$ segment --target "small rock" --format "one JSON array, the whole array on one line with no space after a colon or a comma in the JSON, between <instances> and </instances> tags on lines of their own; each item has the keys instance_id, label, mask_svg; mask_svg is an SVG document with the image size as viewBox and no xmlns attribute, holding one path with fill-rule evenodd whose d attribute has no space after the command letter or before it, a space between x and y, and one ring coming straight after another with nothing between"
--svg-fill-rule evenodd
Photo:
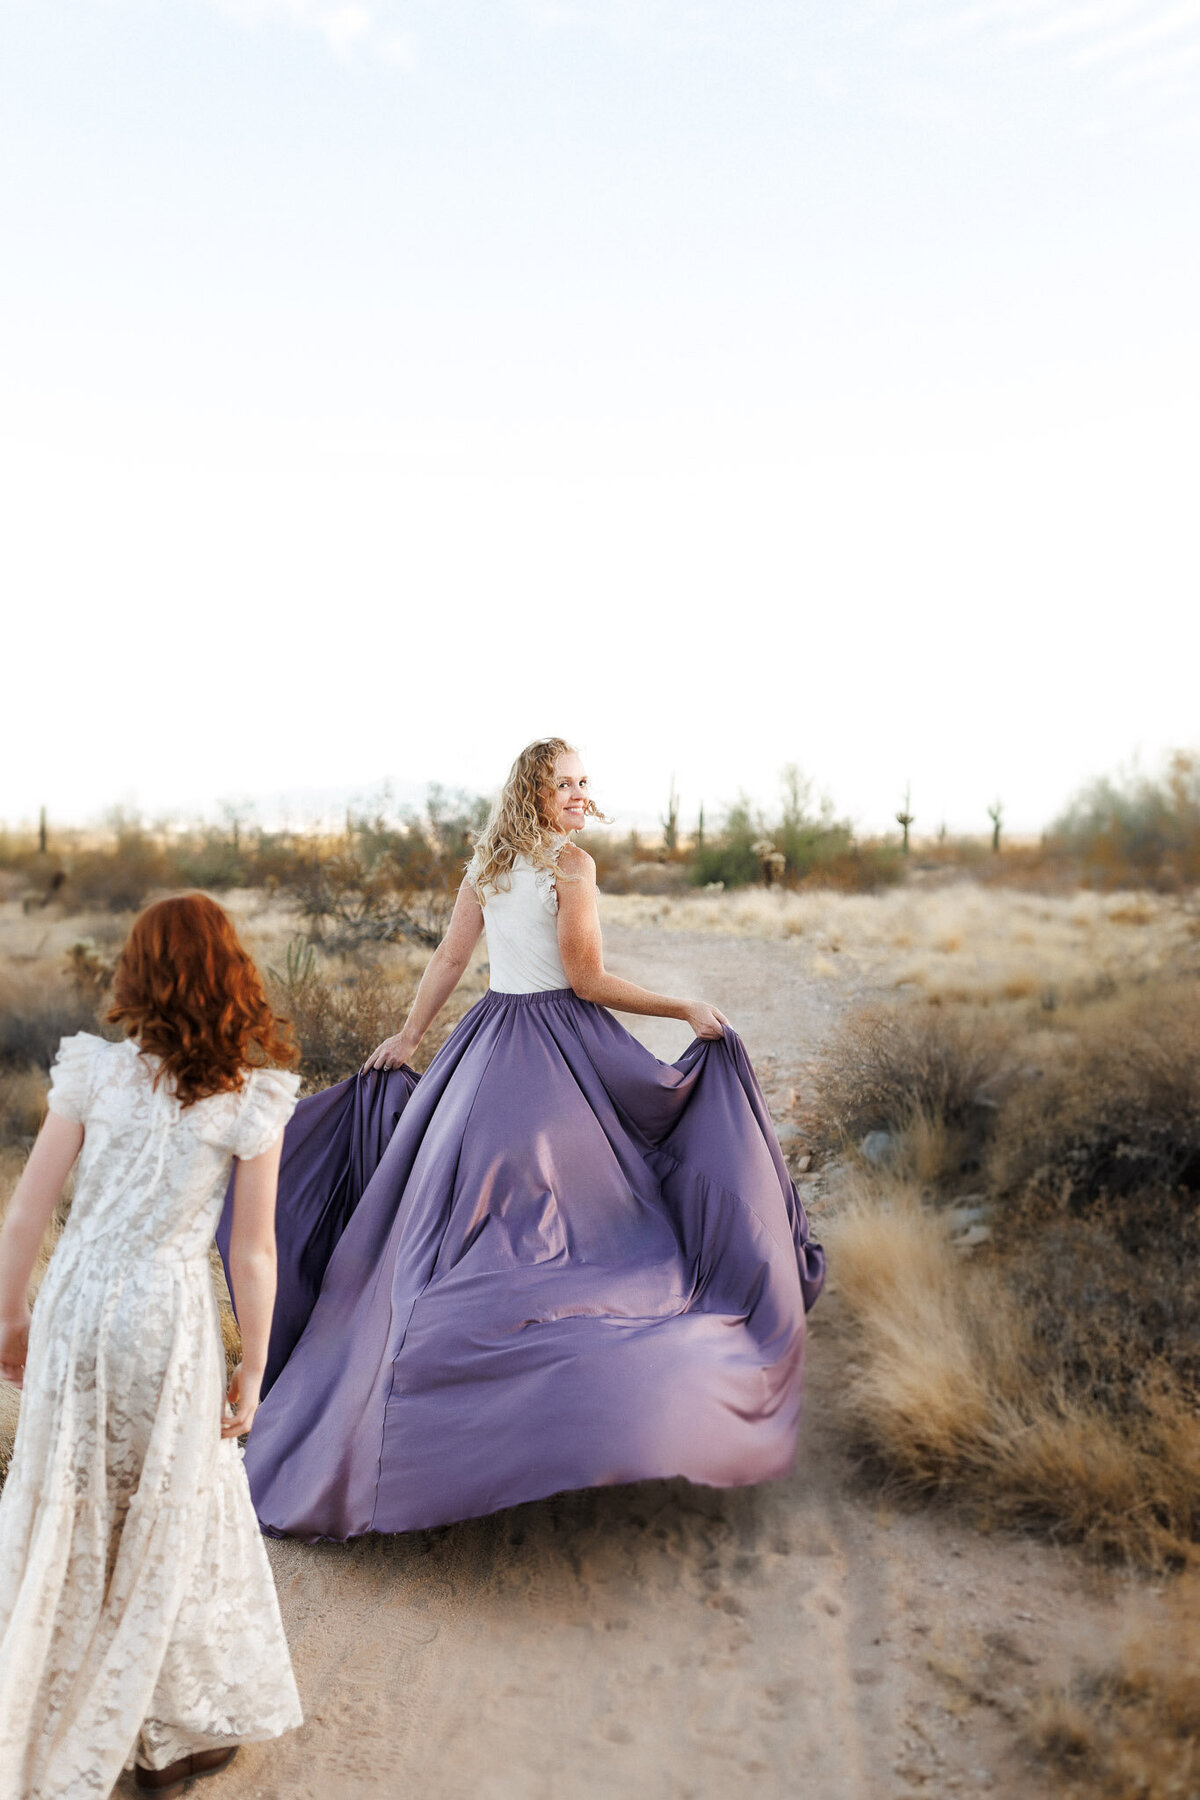
<instances>
[{"instance_id":1,"label":"small rock","mask_svg":"<svg viewBox=\"0 0 1200 1800\"><path fill-rule=\"evenodd\" d=\"M990 1227L984 1224L974 1224L955 1239L956 1247L963 1249L972 1249L990 1240L992 1234Z\"/></svg>"},{"instance_id":2,"label":"small rock","mask_svg":"<svg viewBox=\"0 0 1200 1800\"><path fill-rule=\"evenodd\" d=\"M871 1164L877 1166L886 1163L895 1152L897 1141L893 1134L884 1130L875 1130L866 1134L859 1144L860 1153Z\"/></svg>"},{"instance_id":3,"label":"small rock","mask_svg":"<svg viewBox=\"0 0 1200 1800\"><path fill-rule=\"evenodd\" d=\"M793 1165L797 1173L804 1173L808 1171L811 1163L811 1156L808 1152L798 1156L793 1159Z\"/></svg>"},{"instance_id":4,"label":"small rock","mask_svg":"<svg viewBox=\"0 0 1200 1800\"><path fill-rule=\"evenodd\" d=\"M992 1208L986 1204L978 1205L961 1204L946 1210L947 1221L953 1233L967 1230L974 1226L984 1224L990 1216Z\"/></svg>"}]
</instances>

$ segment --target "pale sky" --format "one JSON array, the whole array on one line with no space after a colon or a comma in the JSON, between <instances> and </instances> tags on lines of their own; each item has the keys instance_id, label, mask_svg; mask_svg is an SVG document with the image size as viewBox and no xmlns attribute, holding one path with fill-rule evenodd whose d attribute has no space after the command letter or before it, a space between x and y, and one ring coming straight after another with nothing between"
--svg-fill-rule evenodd
<instances>
[{"instance_id":1,"label":"pale sky","mask_svg":"<svg viewBox=\"0 0 1200 1800\"><path fill-rule=\"evenodd\" d=\"M155 813L212 810L221 799L419 789L427 780L491 791L524 740L550 731L581 744L599 797L624 823L659 811L674 773L687 820L746 791L771 804L782 765L795 762L865 831L887 826L909 780L918 829L988 829L985 806L999 794L1015 830L1036 830L1086 777L1198 742L1200 405L1200 0L196 0L0 0L0 238L4 251L0 405L3 754L0 818L91 819L116 802Z\"/></svg>"}]
</instances>

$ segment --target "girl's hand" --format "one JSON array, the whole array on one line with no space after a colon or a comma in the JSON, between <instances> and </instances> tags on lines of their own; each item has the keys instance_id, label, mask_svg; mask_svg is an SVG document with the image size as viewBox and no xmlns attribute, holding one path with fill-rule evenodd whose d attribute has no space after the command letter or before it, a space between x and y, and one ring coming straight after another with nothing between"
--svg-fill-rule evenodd
<instances>
[{"instance_id":1,"label":"girl's hand","mask_svg":"<svg viewBox=\"0 0 1200 1800\"><path fill-rule=\"evenodd\" d=\"M685 1020L692 1030L695 1036L702 1039L718 1039L724 1035L724 1027L730 1023L719 1010L701 1001L688 1003L684 1015Z\"/></svg>"},{"instance_id":2,"label":"girl's hand","mask_svg":"<svg viewBox=\"0 0 1200 1800\"><path fill-rule=\"evenodd\" d=\"M24 1316L0 1323L0 1377L19 1388L23 1386L23 1377L27 1354L30 1323L30 1314L26 1306Z\"/></svg>"},{"instance_id":3,"label":"girl's hand","mask_svg":"<svg viewBox=\"0 0 1200 1800\"><path fill-rule=\"evenodd\" d=\"M231 1376L226 1397L227 1410L222 1420L221 1435L223 1439L242 1437L250 1430L260 1402L261 1377L251 1378L243 1375L242 1364L238 1363Z\"/></svg>"},{"instance_id":4,"label":"girl's hand","mask_svg":"<svg viewBox=\"0 0 1200 1800\"><path fill-rule=\"evenodd\" d=\"M397 1068L403 1063L410 1063L417 1048L417 1041L405 1032L401 1032L383 1041L367 1058L362 1067L362 1073L373 1069L390 1070Z\"/></svg>"}]
</instances>

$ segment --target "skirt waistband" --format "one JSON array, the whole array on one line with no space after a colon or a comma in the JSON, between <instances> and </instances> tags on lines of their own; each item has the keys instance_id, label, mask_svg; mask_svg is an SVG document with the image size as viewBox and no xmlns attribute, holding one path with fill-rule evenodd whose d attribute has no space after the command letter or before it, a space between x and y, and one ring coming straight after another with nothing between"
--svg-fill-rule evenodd
<instances>
[{"instance_id":1,"label":"skirt waistband","mask_svg":"<svg viewBox=\"0 0 1200 1800\"><path fill-rule=\"evenodd\" d=\"M577 999L573 989L568 987L527 992L510 992L489 988L484 998L507 1004L536 1004L567 999Z\"/></svg>"}]
</instances>

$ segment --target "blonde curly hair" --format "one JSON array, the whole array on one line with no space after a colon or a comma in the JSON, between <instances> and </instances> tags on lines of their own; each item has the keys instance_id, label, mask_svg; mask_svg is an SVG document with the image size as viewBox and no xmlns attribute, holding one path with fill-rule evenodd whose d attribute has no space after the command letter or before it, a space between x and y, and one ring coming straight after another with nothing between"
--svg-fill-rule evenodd
<instances>
[{"instance_id":1,"label":"blonde curly hair","mask_svg":"<svg viewBox=\"0 0 1200 1800\"><path fill-rule=\"evenodd\" d=\"M554 861L562 841L549 821L554 801L554 770L558 756L577 753L570 743L558 737L533 741L519 753L476 844L467 872L481 905L486 904L485 887L497 892L509 888L509 875L518 854L527 856L535 869L552 870L562 879ZM606 817L589 797L586 804L588 815L605 821Z\"/></svg>"}]
</instances>

